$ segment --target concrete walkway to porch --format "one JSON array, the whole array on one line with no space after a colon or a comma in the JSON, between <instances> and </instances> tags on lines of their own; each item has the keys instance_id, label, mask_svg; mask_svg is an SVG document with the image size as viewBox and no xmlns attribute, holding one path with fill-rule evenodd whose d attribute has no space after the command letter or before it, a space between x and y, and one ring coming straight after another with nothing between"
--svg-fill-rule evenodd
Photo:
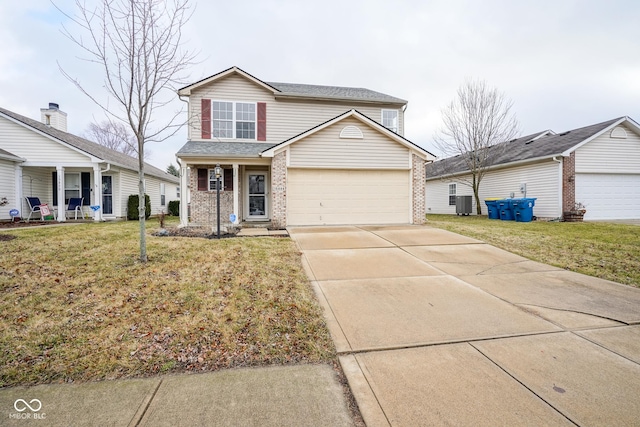
<instances>
[{"instance_id":1,"label":"concrete walkway to porch","mask_svg":"<svg viewBox=\"0 0 640 427\"><path fill-rule=\"evenodd\" d=\"M320 299L343 368L367 426L470 425L636 425L640 419L640 299L640 289L629 287L537 263L469 238L426 226L335 227L289 228L289 232L302 251L305 268Z\"/></svg>"}]
</instances>

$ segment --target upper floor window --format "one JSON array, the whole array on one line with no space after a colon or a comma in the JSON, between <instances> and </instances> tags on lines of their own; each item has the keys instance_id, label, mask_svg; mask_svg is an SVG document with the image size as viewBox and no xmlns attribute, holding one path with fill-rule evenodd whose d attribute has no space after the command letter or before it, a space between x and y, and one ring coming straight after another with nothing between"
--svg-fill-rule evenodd
<instances>
[{"instance_id":1,"label":"upper floor window","mask_svg":"<svg viewBox=\"0 0 640 427\"><path fill-rule=\"evenodd\" d=\"M256 103L213 101L211 102L212 122L212 138L245 139L256 139Z\"/></svg>"},{"instance_id":2,"label":"upper floor window","mask_svg":"<svg viewBox=\"0 0 640 427\"><path fill-rule=\"evenodd\" d=\"M392 131L397 133L399 129L398 122L398 110L382 110L382 125Z\"/></svg>"}]
</instances>

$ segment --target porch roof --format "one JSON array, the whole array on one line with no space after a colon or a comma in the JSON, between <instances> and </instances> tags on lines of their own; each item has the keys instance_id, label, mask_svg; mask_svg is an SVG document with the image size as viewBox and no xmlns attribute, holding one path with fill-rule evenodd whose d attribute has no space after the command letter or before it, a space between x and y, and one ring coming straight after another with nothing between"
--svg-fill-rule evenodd
<instances>
[{"instance_id":1,"label":"porch roof","mask_svg":"<svg viewBox=\"0 0 640 427\"><path fill-rule=\"evenodd\" d=\"M16 162L23 162L27 160L2 149L0 149L0 158Z\"/></svg>"},{"instance_id":2,"label":"porch roof","mask_svg":"<svg viewBox=\"0 0 640 427\"><path fill-rule=\"evenodd\" d=\"M239 158L261 158L260 153L274 146L273 144L258 142L229 142L207 141L189 141L176 153L177 157L217 157L226 158L230 157Z\"/></svg>"}]
</instances>

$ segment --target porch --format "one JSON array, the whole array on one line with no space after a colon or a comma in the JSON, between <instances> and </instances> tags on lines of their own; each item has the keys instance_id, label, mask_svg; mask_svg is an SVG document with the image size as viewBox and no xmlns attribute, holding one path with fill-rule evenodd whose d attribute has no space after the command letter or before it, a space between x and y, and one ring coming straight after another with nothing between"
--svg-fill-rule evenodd
<instances>
[{"instance_id":1,"label":"porch","mask_svg":"<svg viewBox=\"0 0 640 427\"><path fill-rule=\"evenodd\" d=\"M71 198L83 198L81 213L82 219L90 218L94 221L99 221L114 214L114 176L105 174L106 170L102 170L98 167L87 168L83 167L47 166L24 166L19 169L17 183L18 188L16 192L19 196L20 204L20 214L21 218L27 218L31 210L25 197L37 197L41 203L48 205L56 221L62 222L67 220L68 216L67 209ZM99 210L93 210L89 206L100 206ZM75 213L71 212L71 218L75 218Z\"/></svg>"},{"instance_id":2,"label":"porch","mask_svg":"<svg viewBox=\"0 0 640 427\"><path fill-rule=\"evenodd\" d=\"M269 164L257 164L250 162L246 164L223 162L188 164L189 172L183 171L183 180L188 181L190 192L190 218L185 222L187 201L181 201L181 225L188 225L215 226L217 221L217 196L218 184L220 191L220 210L221 226L228 227L241 225L246 228L251 226L262 227L271 227L271 169ZM220 178L216 180L215 169L218 163L222 170ZM183 163L183 170L188 167ZM183 186L187 188L186 181Z\"/></svg>"}]
</instances>

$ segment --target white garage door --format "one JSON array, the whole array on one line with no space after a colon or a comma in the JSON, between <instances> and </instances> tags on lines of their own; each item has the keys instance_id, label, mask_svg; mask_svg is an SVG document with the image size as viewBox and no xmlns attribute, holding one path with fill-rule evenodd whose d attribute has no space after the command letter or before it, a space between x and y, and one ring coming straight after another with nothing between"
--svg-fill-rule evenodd
<instances>
[{"instance_id":1,"label":"white garage door","mask_svg":"<svg viewBox=\"0 0 640 427\"><path fill-rule=\"evenodd\" d=\"M576 201L581 202L586 206L587 212L584 220L625 219L640 219L640 175L626 174L583 174L576 174Z\"/></svg>"},{"instance_id":2,"label":"white garage door","mask_svg":"<svg viewBox=\"0 0 640 427\"><path fill-rule=\"evenodd\" d=\"M287 188L287 225L379 224L410 223L409 171L331 170L305 169L289 169Z\"/></svg>"}]
</instances>

